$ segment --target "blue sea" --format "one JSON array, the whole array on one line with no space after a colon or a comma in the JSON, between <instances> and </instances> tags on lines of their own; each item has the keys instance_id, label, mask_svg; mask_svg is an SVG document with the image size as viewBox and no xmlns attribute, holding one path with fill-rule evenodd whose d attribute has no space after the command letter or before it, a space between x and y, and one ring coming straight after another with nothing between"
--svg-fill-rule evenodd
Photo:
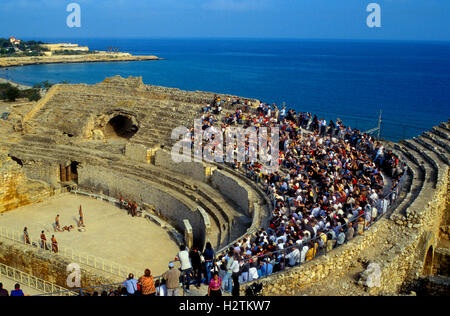
<instances>
[{"instance_id":1,"label":"blue sea","mask_svg":"<svg viewBox=\"0 0 450 316\"><path fill-rule=\"evenodd\" d=\"M232 94L260 99L261 101L286 105L299 111L308 111L327 119L341 118L348 124L363 131L376 127L381 109L382 115L382 137L394 141L419 135L423 131L450 118L450 42L417 42L316 40L199 39L42 39L47 42L70 42L88 46L95 50L104 50L111 46L136 55L156 55L166 60L138 62L40 65L0 69L0 76L24 84L32 84L48 80L54 83L65 81L72 83L97 83L110 76L142 76L144 83L178 88L188 90L200 90Z\"/></svg>"}]
</instances>

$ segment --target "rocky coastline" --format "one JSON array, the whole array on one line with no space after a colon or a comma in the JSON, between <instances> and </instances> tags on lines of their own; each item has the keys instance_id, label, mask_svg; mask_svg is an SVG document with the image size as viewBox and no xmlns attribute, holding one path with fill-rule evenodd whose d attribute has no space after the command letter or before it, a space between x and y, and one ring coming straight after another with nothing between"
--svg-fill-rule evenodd
<instances>
[{"instance_id":1,"label":"rocky coastline","mask_svg":"<svg viewBox=\"0 0 450 316\"><path fill-rule=\"evenodd\" d=\"M26 57L8 57L0 58L0 68L5 67L23 66L27 65L44 64L69 63L78 63L101 62L114 62L137 61L161 60L161 58L154 56L134 56L130 54L126 53L95 53L97 54L77 55L68 55L48 56Z\"/></svg>"}]
</instances>

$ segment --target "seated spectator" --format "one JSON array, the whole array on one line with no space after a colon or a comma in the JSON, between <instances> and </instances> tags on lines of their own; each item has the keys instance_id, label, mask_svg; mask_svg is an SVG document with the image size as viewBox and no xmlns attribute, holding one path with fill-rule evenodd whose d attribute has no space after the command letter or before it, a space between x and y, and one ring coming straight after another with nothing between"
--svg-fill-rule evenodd
<instances>
[{"instance_id":1,"label":"seated spectator","mask_svg":"<svg viewBox=\"0 0 450 316\"><path fill-rule=\"evenodd\" d=\"M342 227L341 227L339 231L339 233L337 237L337 245L339 246L343 244L344 244L345 240L346 240L346 236Z\"/></svg>"},{"instance_id":2,"label":"seated spectator","mask_svg":"<svg viewBox=\"0 0 450 316\"><path fill-rule=\"evenodd\" d=\"M334 239L333 238L331 233L328 233L328 238L326 246L326 249L327 253L329 252L334 248L336 244L336 240Z\"/></svg>"},{"instance_id":3,"label":"seated spectator","mask_svg":"<svg viewBox=\"0 0 450 316\"><path fill-rule=\"evenodd\" d=\"M348 228L346 234L345 232L345 237L347 241L349 241L353 239L355 231L353 227L353 225L350 221L350 223L348 223Z\"/></svg>"},{"instance_id":4,"label":"seated spectator","mask_svg":"<svg viewBox=\"0 0 450 316\"><path fill-rule=\"evenodd\" d=\"M310 261L311 260L315 257L317 253L318 245L316 242L311 241L310 243L310 247L306 254L306 261Z\"/></svg>"},{"instance_id":5,"label":"seated spectator","mask_svg":"<svg viewBox=\"0 0 450 316\"><path fill-rule=\"evenodd\" d=\"M292 267L296 265L300 262L301 256L299 249L296 247L295 246L293 250L292 248L288 255L286 255L286 259L288 260L288 264L291 268Z\"/></svg>"}]
</instances>

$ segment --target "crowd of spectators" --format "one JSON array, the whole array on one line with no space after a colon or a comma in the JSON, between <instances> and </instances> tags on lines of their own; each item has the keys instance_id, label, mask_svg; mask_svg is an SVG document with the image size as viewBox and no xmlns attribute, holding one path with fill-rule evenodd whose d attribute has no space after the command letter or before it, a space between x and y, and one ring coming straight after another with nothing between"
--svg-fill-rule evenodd
<instances>
[{"instance_id":1,"label":"crowd of spectators","mask_svg":"<svg viewBox=\"0 0 450 316\"><path fill-rule=\"evenodd\" d=\"M202 108L202 131L218 123L224 132L231 126L280 128L279 156L271 159L278 159L280 169L265 174L260 161L228 162L231 167L241 171L261 186L273 203L269 225L237 241L222 254L216 255L209 242L204 251L195 247L190 250L182 246L175 259L181 263L181 269L175 269L172 261L169 265L169 269L156 283L148 270L137 281L132 274L118 290L101 293L106 296L135 295L178 295L180 280L188 293L192 283L198 287L203 283L209 285L209 295L217 295L223 291L239 296L239 284L254 280L308 261L321 254L326 253L361 234L376 220L386 212L389 205L396 199L405 166L394 153L388 150L372 136L344 125L343 120L329 121L306 112L301 113L271 104L262 103L255 109L238 99L230 100L232 110L223 114L224 101L216 97L213 103ZM128 205L130 214L136 212L135 203L125 203L121 197L121 205ZM245 150L247 154L252 147L248 135L245 139ZM190 129L191 140L194 140L194 130ZM269 156L274 152L268 145ZM217 119L222 112L222 120Z\"/></svg>"},{"instance_id":2,"label":"crowd of spectators","mask_svg":"<svg viewBox=\"0 0 450 316\"><path fill-rule=\"evenodd\" d=\"M202 130L219 125L225 134L230 126L255 127L278 127L280 131L279 154L279 170L264 174L261 162L239 161L228 162L231 168L240 170L262 187L273 202L273 209L268 227L239 240L217 257L209 242L204 252L197 248L191 250L181 249L176 259L181 262L180 277L187 292L192 282L198 287L202 283L209 285L209 295L217 295L223 291L239 295L239 284L257 279L313 259L317 255L328 252L361 234L378 218L386 212L388 207L397 197L400 181L405 171L405 166L394 153L388 150L372 136L344 125L341 119L328 121L306 112L298 113L276 105L262 103L255 109L238 99L227 100L233 110L223 113L225 100L216 99L202 109ZM251 149L250 140L246 135L245 150L247 157ZM202 151L207 142L214 141L209 134L203 137ZM193 146L195 130L191 128L189 137ZM219 121L218 116L221 112L223 119ZM272 151L269 144L269 158Z\"/></svg>"},{"instance_id":3,"label":"crowd of spectators","mask_svg":"<svg viewBox=\"0 0 450 316\"><path fill-rule=\"evenodd\" d=\"M224 133L231 126L280 128L279 157L280 169L271 173L264 173L260 162L235 162L228 163L233 169L238 169L263 187L273 203L273 210L268 229L261 229L254 234L236 242L226 253L204 267L207 279L211 279L211 270L217 272L223 283L224 290L229 292L233 289L232 280L243 282L254 280L261 277L310 260L319 254L327 252L360 234L373 222L387 211L387 207L396 199L401 178L405 171L405 166L393 152L388 150L372 136L346 126L339 118L335 123L305 112L300 113L272 104L261 103L256 110L235 98L232 103L233 110L225 114L220 125ZM217 123L217 118L205 108L202 119L202 130ZM251 150L250 141L247 135L245 142L246 155ZM239 262L238 267L233 267L234 262ZM272 151L269 145L269 156Z\"/></svg>"}]
</instances>

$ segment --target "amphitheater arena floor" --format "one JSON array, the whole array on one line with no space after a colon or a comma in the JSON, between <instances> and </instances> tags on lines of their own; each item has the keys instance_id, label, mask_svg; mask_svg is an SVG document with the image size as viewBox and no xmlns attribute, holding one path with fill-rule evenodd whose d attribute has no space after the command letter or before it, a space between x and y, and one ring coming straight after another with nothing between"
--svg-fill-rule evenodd
<instances>
[{"instance_id":1,"label":"amphitheater arena floor","mask_svg":"<svg viewBox=\"0 0 450 316\"><path fill-rule=\"evenodd\" d=\"M1 214L0 219L0 227L22 234L24 226L26 226L33 241L39 241L40 232L44 229L48 242L54 233L60 247L70 248L76 251L99 257L125 266L134 269L135 273L143 273L145 268L150 268L154 276L160 275L167 270L168 262L173 259L178 251L178 246L170 237L166 231L147 219L140 217L132 217L122 210L108 202L68 193L51 198L41 203L26 206ZM53 225L56 215L60 214L60 227L73 225L77 229L78 209L80 204L82 206L86 231L81 233L75 229L70 232L54 232Z\"/></svg>"}]
</instances>

